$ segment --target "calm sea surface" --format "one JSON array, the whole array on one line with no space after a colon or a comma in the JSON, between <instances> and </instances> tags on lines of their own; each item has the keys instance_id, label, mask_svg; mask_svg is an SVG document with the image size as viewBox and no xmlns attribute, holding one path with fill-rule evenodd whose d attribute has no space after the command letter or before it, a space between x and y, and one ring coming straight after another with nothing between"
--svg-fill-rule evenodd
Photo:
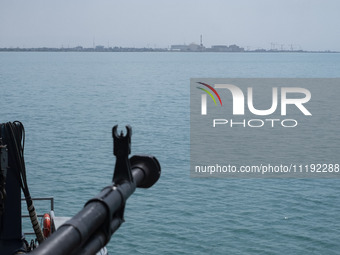
<instances>
[{"instance_id":1,"label":"calm sea surface","mask_svg":"<svg viewBox=\"0 0 340 255\"><path fill-rule=\"evenodd\" d=\"M0 55L0 123L17 120L23 121L26 131L25 157L29 185L32 196L54 196L56 216L72 216L82 208L85 202L100 191L111 180L115 161L112 151L111 127L117 123L122 130L127 123L133 127L132 154L152 154L158 158L162 167L162 176L158 183L149 190L137 190L128 200L125 215L126 221L111 239L108 248L114 254L340 254L340 180L254 179L190 179L189 162L189 85L191 77L310 77L340 77L340 54L279 53L275 54L251 53L69 53L2 53ZM44 205L37 204L37 208L45 212ZM252 156L249 152L249 162Z\"/></svg>"}]
</instances>

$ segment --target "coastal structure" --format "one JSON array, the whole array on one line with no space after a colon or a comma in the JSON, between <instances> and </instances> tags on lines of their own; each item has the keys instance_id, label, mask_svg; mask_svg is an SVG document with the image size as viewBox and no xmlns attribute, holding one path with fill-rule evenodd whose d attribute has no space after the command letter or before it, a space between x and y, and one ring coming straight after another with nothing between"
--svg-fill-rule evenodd
<instances>
[{"instance_id":1,"label":"coastal structure","mask_svg":"<svg viewBox=\"0 0 340 255\"><path fill-rule=\"evenodd\" d=\"M237 46L239 45L232 44L234 45L228 45L230 46L224 45L214 45L210 48L206 50L208 51L215 52L244 52L244 48Z\"/></svg>"},{"instance_id":2,"label":"coastal structure","mask_svg":"<svg viewBox=\"0 0 340 255\"><path fill-rule=\"evenodd\" d=\"M203 45L199 45L194 43L192 43L188 45L171 45L170 51L175 51L194 52L198 52L205 51L205 47Z\"/></svg>"},{"instance_id":3,"label":"coastal structure","mask_svg":"<svg viewBox=\"0 0 340 255\"><path fill-rule=\"evenodd\" d=\"M171 45L170 51L190 52L243 52L245 51L244 48L240 47L239 46L234 44L232 45L214 45L209 48L204 47L202 43L200 45L193 43L192 43L188 45L182 44L184 45Z\"/></svg>"},{"instance_id":4,"label":"coastal structure","mask_svg":"<svg viewBox=\"0 0 340 255\"><path fill-rule=\"evenodd\" d=\"M243 52L245 49L234 44L228 46L226 45L214 45L210 47L212 48L206 48L203 44L203 37L204 36L200 35L200 44L192 43L188 45L184 44L180 45L171 45L170 50L171 51L190 52Z\"/></svg>"},{"instance_id":5,"label":"coastal structure","mask_svg":"<svg viewBox=\"0 0 340 255\"><path fill-rule=\"evenodd\" d=\"M187 44L175 44L170 46L166 48L158 48L144 47L140 48L136 47L120 47L116 46L112 47L108 46L106 47L102 45L96 45L93 41L93 47L89 47L87 48L80 45L73 47L68 47L66 48L62 46L61 48L44 47L32 48L26 48L14 47L0 48L0 52L6 51L7 52L13 51L16 52L31 52L29 51L36 52L266 52L270 53L289 52L298 52L337 53L337 51L331 51L327 50L321 51L306 51L302 50L301 46L297 46L290 44L289 47L284 47L284 44L277 44L271 43L271 49L266 49L257 47L257 48L250 50L250 46L247 46L247 50L243 47L241 47L235 44L229 44L231 45L223 44L213 45L210 47L205 47L203 43L203 37L204 36L200 35L200 43L198 44L194 42ZM276 47L278 45L281 47Z\"/></svg>"}]
</instances>

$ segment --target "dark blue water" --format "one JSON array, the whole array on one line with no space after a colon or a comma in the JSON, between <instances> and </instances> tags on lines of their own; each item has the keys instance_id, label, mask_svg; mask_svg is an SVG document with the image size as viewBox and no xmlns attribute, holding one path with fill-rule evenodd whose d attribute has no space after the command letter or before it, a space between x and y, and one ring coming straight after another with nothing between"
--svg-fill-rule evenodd
<instances>
[{"instance_id":1,"label":"dark blue water","mask_svg":"<svg viewBox=\"0 0 340 255\"><path fill-rule=\"evenodd\" d=\"M162 167L162 176L158 183L149 190L138 190L128 200L125 216L126 221L112 238L108 247L110 251L119 254L340 254L340 180L321 180L235 179L190 179L189 162L189 79L193 77L339 77L340 63L340 54L288 54L238 53L234 54L202 53L0 53L0 122L19 120L25 124L26 133L25 159L32 196L54 196L57 216L71 216L80 210L88 199L95 195L111 180L115 162L112 152L111 127L117 123L121 129L128 123L133 127L132 154L152 154L158 158Z\"/></svg>"}]
</instances>

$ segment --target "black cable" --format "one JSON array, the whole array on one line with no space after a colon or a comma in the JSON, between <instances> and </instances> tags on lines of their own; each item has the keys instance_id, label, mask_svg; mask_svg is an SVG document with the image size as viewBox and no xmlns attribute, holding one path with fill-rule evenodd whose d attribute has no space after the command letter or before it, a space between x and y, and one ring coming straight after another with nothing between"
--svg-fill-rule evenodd
<instances>
[{"instance_id":1,"label":"black cable","mask_svg":"<svg viewBox=\"0 0 340 255\"><path fill-rule=\"evenodd\" d=\"M25 132L23 124L18 121L12 122L14 123L9 122L5 124L5 129L8 136L8 143L9 149L13 152L9 154L11 154L15 166L12 168L17 170L15 174L20 184L20 186L24 194L32 225L37 238L40 244L44 239L42 231L38 221L32 199L30 195L29 189L27 183L26 171L24 157Z\"/></svg>"},{"instance_id":2,"label":"black cable","mask_svg":"<svg viewBox=\"0 0 340 255\"><path fill-rule=\"evenodd\" d=\"M8 160L7 146L2 144L2 139L0 136L0 230L2 230L3 222L3 218L2 216L4 212L5 206L5 201L7 196L6 191L6 180L7 176Z\"/></svg>"}]
</instances>

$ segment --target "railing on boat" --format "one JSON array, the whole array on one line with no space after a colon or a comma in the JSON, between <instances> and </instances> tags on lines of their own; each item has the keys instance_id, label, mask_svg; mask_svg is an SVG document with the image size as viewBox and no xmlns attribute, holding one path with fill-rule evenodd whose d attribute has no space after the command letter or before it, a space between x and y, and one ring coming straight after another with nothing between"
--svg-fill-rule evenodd
<instances>
[{"instance_id":1,"label":"railing on boat","mask_svg":"<svg viewBox=\"0 0 340 255\"><path fill-rule=\"evenodd\" d=\"M52 197L38 197L36 198L32 198L33 201L42 201L47 200L45 201L50 201L50 211L54 211L54 198ZM35 235L35 233L33 232L25 232L24 235ZM21 218L27 218L31 217L27 214L25 214L21 216L23 217ZM44 216L44 214L37 214L37 217L40 218ZM25 198L20 199L23 201L25 201Z\"/></svg>"}]
</instances>

